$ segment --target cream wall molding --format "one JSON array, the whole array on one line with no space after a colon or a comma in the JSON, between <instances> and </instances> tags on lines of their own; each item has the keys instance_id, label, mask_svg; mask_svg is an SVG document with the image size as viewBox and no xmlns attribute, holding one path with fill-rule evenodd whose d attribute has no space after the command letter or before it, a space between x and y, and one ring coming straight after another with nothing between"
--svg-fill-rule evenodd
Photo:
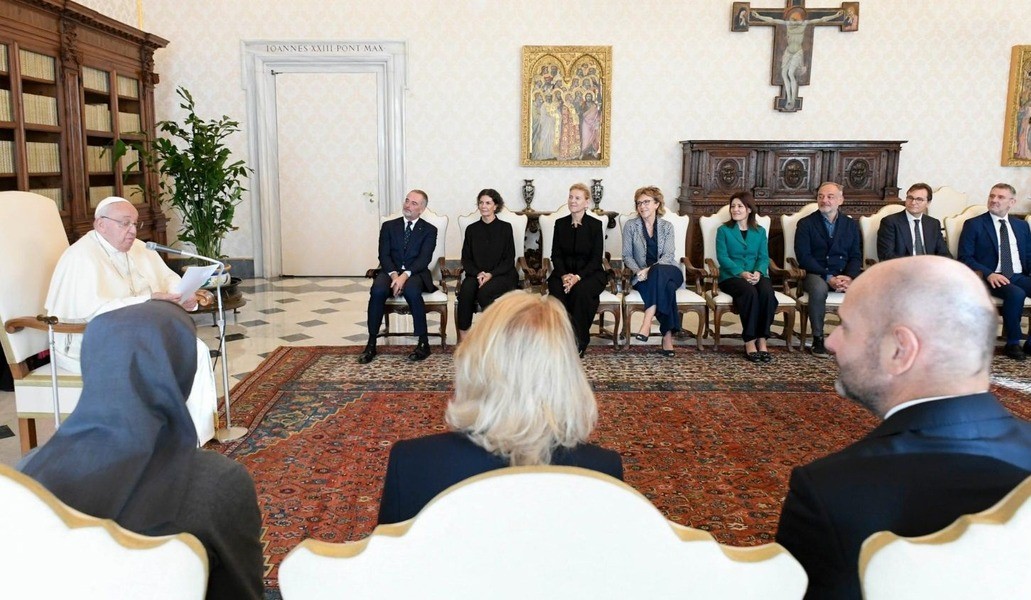
<instances>
[{"instance_id":1,"label":"cream wall molding","mask_svg":"<svg viewBox=\"0 0 1031 600\"><path fill-rule=\"evenodd\" d=\"M276 75L282 73L374 73L377 77L379 170L378 189L381 214L385 216L400 209L405 190L404 102L407 76L407 45L402 41L348 40L241 40L243 85L246 97L246 126L251 166L254 170L250 186L251 221L256 275L268 278L282 274L282 253L280 232L279 165L278 149Z\"/></svg>"}]
</instances>

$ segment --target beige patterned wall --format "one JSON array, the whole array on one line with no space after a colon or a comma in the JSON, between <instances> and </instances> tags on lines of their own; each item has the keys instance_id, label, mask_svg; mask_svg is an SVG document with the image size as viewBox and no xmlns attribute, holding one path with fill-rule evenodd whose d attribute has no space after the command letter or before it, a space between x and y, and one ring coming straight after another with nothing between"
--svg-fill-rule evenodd
<instances>
[{"instance_id":1,"label":"beige patterned wall","mask_svg":"<svg viewBox=\"0 0 1031 600\"><path fill-rule=\"evenodd\" d=\"M816 30L811 86L803 87L804 111L783 115L770 108L778 89L770 86L771 28L755 28L749 33L730 33L730 0L580 0L378 0L143 0L144 28L172 41L158 56L158 118L178 117L173 88L184 84L194 93L201 113L244 118L246 106L240 71L240 39L400 39L409 43L409 83L406 120L407 186L427 189L435 209L453 215L472 211L477 190L495 186L515 207L520 205L521 179L534 178L538 188L535 206L549 209L564 201L569 183L602 177L606 192L603 208L630 211L632 190L643 184L658 184L673 207L680 179L680 139L904 139L899 182L904 187L919 180L954 186L979 201L995 181L1009 181L1018 188L1019 210L1031 210L1031 169L999 167L1011 45L1031 42L1026 28L1028 0L861 0L860 31L846 35L831 27ZM548 44L613 45L612 160L609 168L523 168L519 166L520 46ZM239 231L232 233L225 248L234 256L253 257L249 204L238 212ZM91 2L130 18L129 2ZM232 142L235 152L247 159L246 138L242 134ZM457 228L449 233L448 255L458 255ZM755 7L782 6L782 0L759 0ZM838 0L808 0L812 6L835 6Z\"/></svg>"},{"instance_id":2,"label":"beige patterned wall","mask_svg":"<svg viewBox=\"0 0 1031 600\"><path fill-rule=\"evenodd\" d=\"M139 0L77 0L78 4L85 6L112 18L135 27L139 27L139 12L138 10Z\"/></svg>"}]
</instances>

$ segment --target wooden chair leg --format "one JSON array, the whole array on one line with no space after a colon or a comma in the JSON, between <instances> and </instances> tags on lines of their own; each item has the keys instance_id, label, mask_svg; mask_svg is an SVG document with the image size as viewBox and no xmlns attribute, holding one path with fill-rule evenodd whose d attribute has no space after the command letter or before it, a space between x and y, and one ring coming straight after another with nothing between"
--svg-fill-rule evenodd
<instances>
[{"instance_id":1,"label":"wooden chair leg","mask_svg":"<svg viewBox=\"0 0 1031 600\"><path fill-rule=\"evenodd\" d=\"M794 352L793 343L793 332L795 311L786 311L784 314L785 324L785 328L784 332L786 345L788 352Z\"/></svg>"},{"instance_id":2,"label":"wooden chair leg","mask_svg":"<svg viewBox=\"0 0 1031 600\"><path fill-rule=\"evenodd\" d=\"M19 435L22 455L26 454L38 445L36 426L36 422L34 418L19 418Z\"/></svg>"},{"instance_id":3,"label":"wooden chair leg","mask_svg":"<svg viewBox=\"0 0 1031 600\"><path fill-rule=\"evenodd\" d=\"M446 309L440 313L440 329L441 347L446 349L446 332L448 321L448 315Z\"/></svg>"},{"instance_id":4,"label":"wooden chair leg","mask_svg":"<svg viewBox=\"0 0 1031 600\"><path fill-rule=\"evenodd\" d=\"M807 336L808 311L804 306L800 310L800 331L799 350L804 352L804 347Z\"/></svg>"}]
</instances>

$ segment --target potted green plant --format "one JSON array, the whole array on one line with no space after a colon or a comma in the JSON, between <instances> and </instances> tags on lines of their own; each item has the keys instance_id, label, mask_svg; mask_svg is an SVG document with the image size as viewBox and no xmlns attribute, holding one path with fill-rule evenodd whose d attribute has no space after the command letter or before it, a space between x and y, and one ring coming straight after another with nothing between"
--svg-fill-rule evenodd
<instances>
[{"instance_id":1,"label":"potted green plant","mask_svg":"<svg viewBox=\"0 0 1031 600\"><path fill-rule=\"evenodd\" d=\"M222 259L222 243L227 232L237 229L233 224L234 213L244 190L240 181L251 171L242 160L231 161L231 153L224 142L227 137L240 130L238 122L224 115L218 119L206 120L196 115L194 98L185 87L177 87L176 92L181 99L180 107L188 112L184 122L162 121L156 124L157 131L164 135L152 140L125 142L117 139L114 146L114 158L122 156L130 146L139 151L139 160L150 170L158 174L160 203L172 209L180 218L183 227L177 234L178 241L192 244L199 255Z\"/></svg>"}]
</instances>

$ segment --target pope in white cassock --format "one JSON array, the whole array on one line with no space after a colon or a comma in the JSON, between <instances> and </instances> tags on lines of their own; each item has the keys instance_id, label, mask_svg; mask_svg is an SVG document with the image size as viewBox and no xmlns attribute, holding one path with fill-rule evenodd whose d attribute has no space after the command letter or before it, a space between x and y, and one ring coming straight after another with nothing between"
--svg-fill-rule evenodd
<instances>
[{"instance_id":1,"label":"pope in white cassock","mask_svg":"<svg viewBox=\"0 0 1031 600\"><path fill-rule=\"evenodd\" d=\"M110 196L97 205L92 230L71 245L62 255L52 277L45 306L49 315L56 316L63 322L87 322L100 314L150 300L160 300L179 303L188 311L197 309L197 297L182 299L177 290L181 279L165 265L157 253L146 249L145 244L137 239L138 211L127 199ZM199 442L203 444L214 437L214 416L217 409L216 389L207 346L198 338L197 371L187 405L197 429ZM57 366L73 373L80 373L81 334L57 334Z\"/></svg>"}]
</instances>

